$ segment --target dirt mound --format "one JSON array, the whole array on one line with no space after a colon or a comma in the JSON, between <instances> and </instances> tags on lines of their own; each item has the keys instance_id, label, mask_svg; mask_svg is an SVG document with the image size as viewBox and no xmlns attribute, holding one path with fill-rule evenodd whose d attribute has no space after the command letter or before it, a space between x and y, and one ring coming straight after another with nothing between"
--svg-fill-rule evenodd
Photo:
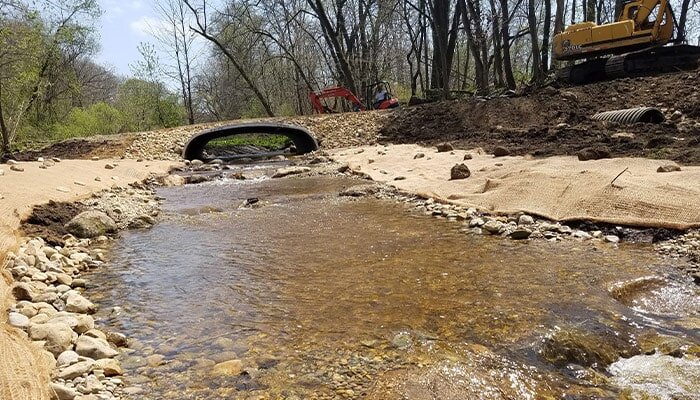
<instances>
[{"instance_id":1,"label":"dirt mound","mask_svg":"<svg viewBox=\"0 0 700 400\"><path fill-rule=\"evenodd\" d=\"M700 115L700 98L695 88L700 82L700 74L686 72L653 77L626 79L558 89L549 86L526 96L510 98L474 99L428 104L401 110L381 132L384 141L395 143L413 143L432 144L449 140L462 147L482 147L491 152L498 146L506 147L512 154L521 155L528 153L536 156L573 155L587 148L607 147L612 157L631 156L671 159L686 164L700 164L700 123L696 120ZM590 116L598 112L640 106L658 106L669 119L661 125L640 123L629 125L591 120Z\"/></svg>"},{"instance_id":2,"label":"dirt mound","mask_svg":"<svg viewBox=\"0 0 700 400\"><path fill-rule=\"evenodd\" d=\"M86 208L79 203L59 202L49 201L49 203L33 207L32 213L22 224L22 229L26 236L31 236L42 237L48 244L64 246L62 237L68 233L63 226Z\"/></svg>"},{"instance_id":3,"label":"dirt mound","mask_svg":"<svg viewBox=\"0 0 700 400\"><path fill-rule=\"evenodd\" d=\"M21 161L34 161L39 157L43 157L47 158L54 157L69 159L89 159L93 157L106 158L120 158L124 153L124 149L131 145L134 140L134 136L128 134L124 135L116 135L108 137L104 136L98 136L86 138L71 139L56 143L41 150L12 154L11 158Z\"/></svg>"}]
</instances>

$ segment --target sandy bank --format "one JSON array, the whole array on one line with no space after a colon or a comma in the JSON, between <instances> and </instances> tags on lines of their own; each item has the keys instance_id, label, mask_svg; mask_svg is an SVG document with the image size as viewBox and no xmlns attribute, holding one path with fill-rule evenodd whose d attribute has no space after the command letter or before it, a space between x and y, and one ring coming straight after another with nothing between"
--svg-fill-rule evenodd
<instances>
[{"instance_id":1,"label":"sandy bank","mask_svg":"<svg viewBox=\"0 0 700 400\"><path fill-rule=\"evenodd\" d=\"M147 162L138 162L134 160L64 160L60 162L23 162L14 166L24 171L11 170L10 164L0 166L0 222L0 254L3 260L7 252L17 246L19 222L30 214L33 207L51 201L74 201L88 196L92 193L118 185L123 186L146 179L151 174L165 174L176 163L163 161ZM5 311L10 300L8 274L3 270L4 279L0 279L0 301L3 307L0 317L0 352L3 356L0 371L0 399L48 399L48 370L37 349L19 335L17 330L11 329L6 324L7 316Z\"/></svg>"},{"instance_id":2,"label":"sandy bank","mask_svg":"<svg viewBox=\"0 0 700 400\"><path fill-rule=\"evenodd\" d=\"M337 160L346 163L354 170L368 174L375 181L389 183L399 189L459 205L472 207L494 214L528 213L559 221L583 220L635 226L686 229L700 226L700 167L682 167L681 172L657 173L658 166L673 164L669 161L638 158L616 158L582 162L575 157L560 156L541 159L517 156L495 157L478 150L459 150L438 153L436 149L412 145L389 145L333 150L330 155ZM465 163L472 173L468 179L450 180L450 171L453 165ZM466 153L471 155L472 159L464 160Z\"/></svg>"}]
</instances>

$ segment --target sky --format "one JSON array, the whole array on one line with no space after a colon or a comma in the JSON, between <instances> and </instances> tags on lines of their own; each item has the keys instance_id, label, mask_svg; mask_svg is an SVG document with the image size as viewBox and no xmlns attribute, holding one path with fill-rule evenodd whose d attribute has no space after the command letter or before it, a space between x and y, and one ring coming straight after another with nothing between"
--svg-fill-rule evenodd
<instances>
[{"instance_id":1,"label":"sky","mask_svg":"<svg viewBox=\"0 0 700 400\"><path fill-rule=\"evenodd\" d=\"M103 13L97 26L100 32L101 50L98 57L99 63L112 68L115 73L125 76L132 74L129 65L141 59L137 47L140 42L156 42L148 33L149 27L155 26L160 22L153 8L153 2L145 0L99 0Z\"/></svg>"}]
</instances>

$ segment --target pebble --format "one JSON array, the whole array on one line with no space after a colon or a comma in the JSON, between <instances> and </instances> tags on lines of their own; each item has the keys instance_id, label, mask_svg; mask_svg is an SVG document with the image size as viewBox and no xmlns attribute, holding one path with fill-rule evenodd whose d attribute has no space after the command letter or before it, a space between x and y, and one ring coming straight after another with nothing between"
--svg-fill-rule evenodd
<instances>
[{"instance_id":1,"label":"pebble","mask_svg":"<svg viewBox=\"0 0 700 400\"><path fill-rule=\"evenodd\" d=\"M10 168L10 170L18 172L23 172L24 170L24 168L18 165L11 165Z\"/></svg>"}]
</instances>

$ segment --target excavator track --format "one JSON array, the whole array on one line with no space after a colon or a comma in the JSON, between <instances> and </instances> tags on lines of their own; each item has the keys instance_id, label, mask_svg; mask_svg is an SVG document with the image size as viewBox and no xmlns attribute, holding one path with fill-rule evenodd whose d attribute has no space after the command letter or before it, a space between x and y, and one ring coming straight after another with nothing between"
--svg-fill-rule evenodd
<instances>
[{"instance_id":1,"label":"excavator track","mask_svg":"<svg viewBox=\"0 0 700 400\"><path fill-rule=\"evenodd\" d=\"M590 60L558 70L557 75L558 79L571 84L578 85L609 79L650 75L683 70L690 70L698 67L700 58L700 47L688 45L673 45L675 46L657 47L649 48L624 54Z\"/></svg>"}]
</instances>

